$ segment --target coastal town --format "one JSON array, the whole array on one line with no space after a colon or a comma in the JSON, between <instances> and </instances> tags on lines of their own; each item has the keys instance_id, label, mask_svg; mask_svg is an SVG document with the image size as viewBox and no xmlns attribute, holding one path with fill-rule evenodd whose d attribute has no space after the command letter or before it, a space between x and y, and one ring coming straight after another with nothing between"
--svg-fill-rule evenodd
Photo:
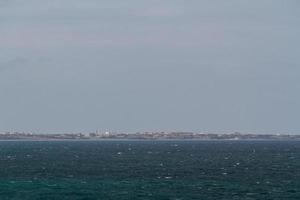
<instances>
[{"instance_id":1,"label":"coastal town","mask_svg":"<svg viewBox=\"0 0 300 200\"><path fill-rule=\"evenodd\" d=\"M209 133L181 132L146 132L128 133L124 133L104 131L97 131L89 133L59 133L55 134L51 133L37 133L15 132L0 132L0 140L300 140L300 134L248 134L238 132L217 134L218 133Z\"/></svg>"}]
</instances>

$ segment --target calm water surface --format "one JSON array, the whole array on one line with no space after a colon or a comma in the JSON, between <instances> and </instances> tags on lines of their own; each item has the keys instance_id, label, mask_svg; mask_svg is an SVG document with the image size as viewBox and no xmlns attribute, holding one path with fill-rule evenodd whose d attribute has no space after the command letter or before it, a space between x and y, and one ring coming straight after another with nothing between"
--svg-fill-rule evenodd
<instances>
[{"instance_id":1,"label":"calm water surface","mask_svg":"<svg viewBox=\"0 0 300 200\"><path fill-rule=\"evenodd\" d=\"M300 141L50 141L46 142L14 141L0 141L0 199L32 200L39 199L80 199L84 200L93 199L110 199L123 200L146 199L165 200L170 199L177 200L200 199L206 200L215 199L226 199L249 200L253 199L270 200L300 199Z\"/></svg>"}]
</instances>

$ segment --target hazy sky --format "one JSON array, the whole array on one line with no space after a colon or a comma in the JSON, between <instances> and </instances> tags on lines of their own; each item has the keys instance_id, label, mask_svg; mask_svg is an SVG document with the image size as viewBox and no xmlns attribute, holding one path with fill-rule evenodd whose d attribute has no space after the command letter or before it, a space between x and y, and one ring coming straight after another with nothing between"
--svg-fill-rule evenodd
<instances>
[{"instance_id":1,"label":"hazy sky","mask_svg":"<svg viewBox=\"0 0 300 200\"><path fill-rule=\"evenodd\" d=\"M271 133L300 133L300 0L163 0L119 0L115 1L93 0L0 0L0 130L47 132L108 130L117 131L174 130L225 132L232 131Z\"/></svg>"}]
</instances>

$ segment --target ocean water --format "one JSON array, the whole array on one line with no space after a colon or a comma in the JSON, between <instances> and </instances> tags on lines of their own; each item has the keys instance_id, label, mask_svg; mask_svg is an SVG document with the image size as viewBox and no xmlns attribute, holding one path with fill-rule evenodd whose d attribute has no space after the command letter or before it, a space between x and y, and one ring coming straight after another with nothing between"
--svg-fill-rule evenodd
<instances>
[{"instance_id":1,"label":"ocean water","mask_svg":"<svg viewBox=\"0 0 300 200\"><path fill-rule=\"evenodd\" d=\"M139 199L168 200L168 199L179 200L197 199L210 200L214 199L219 200L249 200L253 199L270 200L300 199L300 141L35 141L0 141L0 199L44 200L51 199L89 200L96 199L132 200Z\"/></svg>"}]
</instances>

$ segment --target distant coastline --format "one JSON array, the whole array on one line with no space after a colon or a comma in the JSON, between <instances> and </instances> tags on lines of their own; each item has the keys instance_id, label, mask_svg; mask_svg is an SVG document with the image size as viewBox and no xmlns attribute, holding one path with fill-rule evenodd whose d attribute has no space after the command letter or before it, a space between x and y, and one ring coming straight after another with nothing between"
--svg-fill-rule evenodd
<instances>
[{"instance_id":1,"label":"distant coastline","mask_svg":"<svg viewBox=\"0 0 300 200\"><path fill-rule=\"evenodd\" d=\"M231 141L238 140L238 141L243 140L300 140L300 135L282 134L245 134L237 132L231 133L218 134L214 133L205 133L183 132L154 132L122 133L102 132L96 131L98 132L86 133L67 133L53 134L39 133L11 132L0 132L0 141L13 141L17 140L28 141L59 141L63 140L74 141L98 141L121 140L158 140L162 141L177 140L201 140L205 141L207 140L211 141L220 140L227 140Z\"/></svg>"}]
</instances>

